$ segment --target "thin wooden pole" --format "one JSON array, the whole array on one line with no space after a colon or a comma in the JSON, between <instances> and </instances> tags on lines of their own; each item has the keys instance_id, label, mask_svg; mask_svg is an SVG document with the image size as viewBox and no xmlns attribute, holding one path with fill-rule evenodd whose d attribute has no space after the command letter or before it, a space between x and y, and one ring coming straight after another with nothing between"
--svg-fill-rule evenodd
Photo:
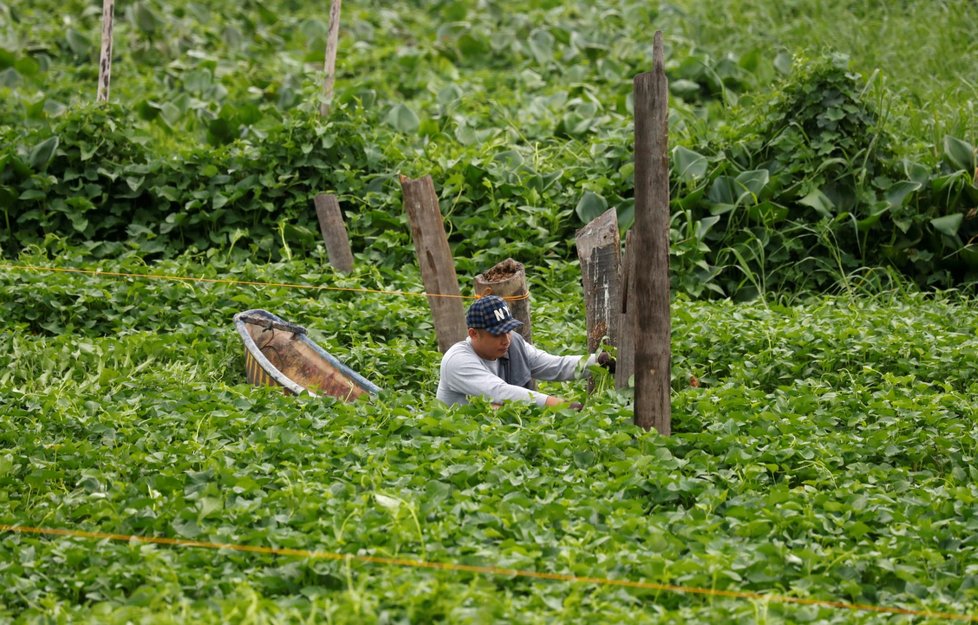
<instances>
[{"instance_id":1,"label":"thin wooden pole","mask_svg":"<svg viewBox=\"0 0 978 625\"><path fill-rule=\"evenodd\" d=\"M452 255L444 228L444 222L431 176L427 175L420 179L413 180L400 176L404 207L407 213L425 288L433 317L439 350L443 353L455 343L465 338L467 332L464 310Z\"/></svg>"},{"instance_id":2,"label":"thin wooden pole","mask_svg":"<svg viewBox=\"0 0 978 625\"><path fill-rule=\"evenodd\" d=\"M338 43L341 0L332 0L330 8L330 20L328 30L324 64L324 79L322 95L322 100L320 104L320 115L324 117L328 116L334 92L335 70Z\"/></svg>"},{"instance_id":3,"label":"thin wooden pole","mask_svg":"<svg viewBox=\"0 0 978 625\"><path fill-rule=\"evenodd\" d=\"M107 102L109 97L113 42L114 0L103 0L101 44L97 93L97 102Z\"/></svg>"},{"instance_id":4,"label":"thin wooden pole","mask_svg":"<svg viewBox=\"0 0 978 625\"><path fill-rule=\"evenodd\" d=\"M527 342L532 342L532 328L529 295L524 265L513 259L509 258L498 263L490 269L476 276L474 282L476 295L482 296L492 294L505 298L514 318L522 322L522 326L517 330Z\"/></svg>"},{"instance_id":5,"label":"thin wooden pole","mask_svg":"<svg viewBox=\"0 0 978 625\"><path fill-rule=\"evenodd\" d=\"M342 273L350 273L353 269L353 257L347 233L338 201L335 195L327 194L318 194L314 199L316 211L321 233L325 243L329 260L332 267Z\"/></svg>"},{"instance_id":6,"label":"thin wooden pole","mask_svg":"<svg viewBox=\"0 0 978 625\"><path fill-rule=\"evenodd\" d=\"M671 334L668 262L669 248L668 86L664 70L662 32L655 32L653 47L653 71L636 76L633 85L635 120L635 193L636 204L635 243L642 256L642 269L635 274L635 301L628 304L629 313L636 315L634 327L636 332L634 422L647 430L653 427L662 435L671 435L670 377L671 373Z\"/></svg>"},{"instance_id":7,"label":"thin wooden pole","mask_svg":"<svg viewBox=\"0 0 978 625\"><path fill-rule=\"evenodd\" d=\"M588 351L594 353L600 346L603 338L609 344L617 347L619 334L619 314L621 258L620 249L621 245L616 210L611 208L576 232L577 252L581 268L584 295L587 331Z\"/></svg>"}]
</instances>

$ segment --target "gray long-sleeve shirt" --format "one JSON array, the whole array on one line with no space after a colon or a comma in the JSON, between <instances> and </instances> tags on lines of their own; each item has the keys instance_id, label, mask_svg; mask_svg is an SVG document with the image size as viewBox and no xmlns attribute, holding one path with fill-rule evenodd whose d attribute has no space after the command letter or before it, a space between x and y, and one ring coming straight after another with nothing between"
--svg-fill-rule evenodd
<instances>
[{"instance_id":1,"label":"gray long-sleeve shirt","mask_svg":"<svg viewBox=\"0 0 978 625\"><path fill-rule=\"evenodd\" d=\"M500 364L498 360L491 361L480 358L472 347L470 339L457 343L448 349L441 361L439 382L436 395L438 399L447 404L467 404L470 396L483 396L496 404L509 400L532 401L540 405L545 403L548 395L507 383L500 375ZM579 367L582 356L555 356L543 351L524 341L518 333L513 333L512 340L523 342L528 365L533 380L569 380L577 377L579 371L586 372L586 367ZM593 354L585 365L593 364Z\"/></svg>"}]
</instances>

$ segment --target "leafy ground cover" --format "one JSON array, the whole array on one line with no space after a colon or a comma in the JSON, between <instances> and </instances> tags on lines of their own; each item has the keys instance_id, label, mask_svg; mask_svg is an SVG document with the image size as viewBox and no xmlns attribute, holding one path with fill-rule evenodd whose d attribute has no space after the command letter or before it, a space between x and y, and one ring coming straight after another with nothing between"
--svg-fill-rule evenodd
<instances>
[{"instance_id":1,"label":"leafy ground cover","mask_svg":"<svg viewBox=\"0 0 978 625\"><path fill-rule=\"evenodd\" d=\"M876 623L948 621L779 602L773 595L960 614L976 614L976 322L973 312L976 222L976 15L969 0L912 0L894 5L831 0L644 3L532 0L503 4L455 1L346 3L335 111L326 123L315 116L326 24L323 3L143 1L118 5L112 106L93 108L99 9L87 1L0 3L0 211L0 523L421 560L757 593L748 599L320 559L0 533L0 619L17 623L568 622ZM433 400L438 355L424 298L29 271L12 264L403 291L422 290L397 187L397 174L434 176L462 282L509 255L530 266L536 343L556 351L584 350L583 310L572 240L575 228L612 206L626 228L632 219L631 78L648 68L651 30L665 31L672 106L673 438L634 430L629 399L602 380L588 399L582 385L554 385L561 395L588 403L581 414L522 406L446 408ZM350 405L290 397L244 385L243 356L230 317L257 306L311 328L314 338L386 390L377 400ZM309 198L322 190L340 195L359 267L346 278L328 272ZM920 294L912 284L960 288Z\"/></svg>"},{"instance_id":2,"label":"leafy ground cover","mask_svg":"<svg viewBox=\"0 0 978 625\"><path fill-rule=\"evenodd\" d=\"M674 437L663 438L632 428L627 397L602 389L580 414L515 406L492 412L483 404L447 409L432 399L438 359L423 298L184 283L16 271L3 273L0 294L12 316L0 342L0 470L3 522L344 553L420 559L964 613L975 611L976 383L978 328L969 299L899 292L870 297L834 296L782 304L711 303L678 298L674 306ZM18 622L292 622L299 620L334 622L609 622L900 622L899 617L826 608L365 564L4 533L0 542L3 615ZM353 405L298 399L244 386L243 355L229 319L236 311L261 305L311 328L314 337L387 390L377 400ZM533 277L536 342L544 347L584 350L578 298L546 286L575 281L575 268L562 266ZM319 260L238 267L240 279L340 285ZM419 289L417 275L362 268L347 280L383 288ZM187 257L155 266L153 272L208 277L230 268ZM142 261L136 256L101 264L102 271L139 272ZM561 384L560 393L583 400L584 387ZM36 254L23 262L57 264L59 260Z\"/></svg>"}]
</instances>

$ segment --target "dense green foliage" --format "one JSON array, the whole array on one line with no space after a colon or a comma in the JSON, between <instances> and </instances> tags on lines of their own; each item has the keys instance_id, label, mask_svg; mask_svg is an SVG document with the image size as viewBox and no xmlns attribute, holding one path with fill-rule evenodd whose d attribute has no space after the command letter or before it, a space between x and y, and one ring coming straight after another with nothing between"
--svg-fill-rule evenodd
<instances>
[{"instance_id":1,"label":"dense green foliage","mask_svg":"<svg viewBox=\"0 0 978 625\"><path fill-rule=\"evenodd\" d=\"M0 523L489 566L964 615L978 613L978 361L974 293L978 124L978 15L971 0L647 2L348 1L344 4L336 100L326 121L317 114L328 3L296 0L118 1L111 105L94 105L100 3L0 2ZM752 623L943 623L947 619L529 578L4 532L0 533L0 621L17 623ZM583 383L543 383L543 389L587 404L581 413L522 405L446 407L433 399L439 359L425 297L381 293L423 291L399 194L398 175L434 177L464 293L475 274L509 255L528 264L536 345L558 353L585 351L584 313L573 246L574 230L610 206L626 229L634 220L631 79L649 66L652 31L664 30L670 86L673 437L633 428L630 392L615 392L601 370L592 396ZM378 397L350 405L248 387L233 314L261 307L309 328L313 339L385 390ZM339 195L357 262L352 275L329 271L310 200L321 191ZM309 289L124 277L115 272L309 285Z\"/></svg>"},{"instance_id":2,"label":"dense green foliage","mask_svg":"<svg viewBox=\"0 0 978 625\"><path fill-rule=\"evenodd\" d=\"M911 2L906 13L856 11L843 2L807 2L791 11L765 3L731 3L728 19L745 23L773 22L765 38L720 36L699 8L676 5L577 6L545 1L526 1L520 9L444 1L431 11L417 11L410 3L346 6L336 102L328 122L318 118L319 63L326 27L321 6L302 3L229 3L220 7L148 0L119 6L112 98L117 107L92 107L99 12L80 2L1 6L0 87L7 105L0 112L0 203L4 211L0 248L8 256L54 232L73 241L104 241L103 256L134 248L149 256L233 245L239 257L288 258L293 249L309 252L318 238L310 197L325 190L341 196L356 250L373 250L375 261L397 266L411 259L396 176L433 174L458 257L480 257L488 248L527 262L572 258L573 230L611 205L626 228L633 220L630 79L647 68L650 25L666 32L672 113L673 268L676 287L695 296L711 293L750 298L760 291L833 289L867 266L891 266L927 286L971 284L977 263L975 89L965 78L978 61L976 18L967 1ZM942 54L952 41L960 45L933 81L917 81L916 72L935 68L909 65L826 32L842 53L787 45L799 23L847 12L851 30L890 29ZM945 23L949 13L956 17L939 30L911 26L923 22Z\"/></svg>"},{"instance_id":3,"label":"dense green foliage","mask_svg":"<svg viewBox=\"0 0 978 625\"><path fill-rule=\"evenodd\" d=\"M875 298L822 298L791 306L698 303L679 298L674 308L674 437L664 438L632 429L625 397L602 390L581 414L512 405L493 413L483 404L448 410L433 400L437 355L423 298L168 282L18 271L3 276L0 295L11 314L0 352L0 480L5 522L506 567L957 612L975 609L974 567L976 555L976 344L978 333L972 302L899 293ZM27 623L48 615L110 623L156 614L159 622L284 622L310 617L336 622L462 621L563 622L892 622L864 613L498 577L288 558L5 534L0 540L3 609ZM243 386L243 355L229 317L257 304L310 327L313 337L387 390L376 401L352 404L296 399ZM534 283L538 345L582 350L585 341L574 299L548 291L545 284L573 282L573 266ZM239 267L238 279L335 284L316 262ZM157 265L159 273L208 276L229 268L181 261ZM409 272L388 277L371 268L349 278L368 287L391 280L420 281ZM102 264L103 271L139 271L139 259ZM583 399L584 386L558 385L561 394Z\"/></svg>"}]
</instances>

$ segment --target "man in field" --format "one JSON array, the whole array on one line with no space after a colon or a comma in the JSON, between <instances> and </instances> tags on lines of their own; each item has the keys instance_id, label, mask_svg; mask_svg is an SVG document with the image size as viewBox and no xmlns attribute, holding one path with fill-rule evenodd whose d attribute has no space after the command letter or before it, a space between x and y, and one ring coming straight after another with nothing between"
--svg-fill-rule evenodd
<instances>
[{"instance_id":1,"label":"man in field","mask_svg":"<svg viewBox=\"0 0 978 625\"><path fill-rule=\"evenodd\" d=\"M497 296L490 295L476 300L466 314L467 338L448 349L441 361L437 398L447 404L466 404L471 396L483 396L496 405L510 400L531 401L542 406L556 406L567 403L559 397L535 391L533 380L568 380L586 375L590 365L598 364L614 371L615 360L606 353L588 356L555 356L538 349L526 342L519 333L512 332L523 324L513 317L505 301ZM574 401L570 406L579 410L582 405Z\"/></svg>"}]
</instances>

